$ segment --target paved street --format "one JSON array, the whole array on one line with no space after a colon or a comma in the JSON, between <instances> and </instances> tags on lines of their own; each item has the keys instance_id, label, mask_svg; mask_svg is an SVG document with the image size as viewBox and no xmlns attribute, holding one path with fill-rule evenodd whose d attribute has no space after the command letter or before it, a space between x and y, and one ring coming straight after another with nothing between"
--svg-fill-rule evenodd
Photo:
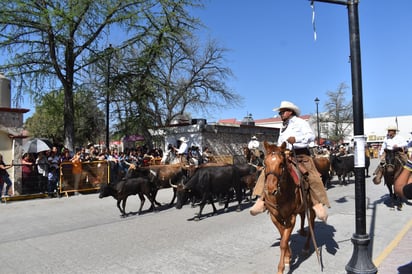
<instances>
[{"instance_id":1,"label":"paved street","mask_svg":"<svg viewBox=\"0 0 412 274\"><path fill-rule=\"evenodd\" d=\"M180 210L166 207L172 196L171 188L159 191L158 200L164 204L158 213L147 212L121 219L113 198L99 199L97 194L92 194L52 199L38 199L22 201L15 201L0 205L0 219L2 231L0 235L0 273L220 273L224 274L247 273L275 273L279 255L279 235L266 213L255 217L250 216L248 210L251 204L244 204L242 213L236 212L234 202L229 212L205 218L198 222L193 221L194 214L198 209L186 205ZM321 252L323 271L313 250L309 257L302 257L300 253L304 239L296 233L299 222L292 237L291 247L295 257L291 273L345 273L345 267L353 253L352 235L355 231L355 205L354 178L346 185L338 185L335 176L332 187L328 191L331 207L327 224L316 222L315 230L317 242ZM388 266L385 262L393 249L388 248L409 223L412 215L412 205L404 205L402 212L389 207L387 201L388 195L385 185L374 185L368 177L366 183L367 231L371 237L370 248L376 267L385 266L385 273L397 273L396 268L411 261L410 249L397 256L397 265ZM130 197L127 206L127 211L137 211L139 204L137 197ZM372 173L378 161L373 159L369 174ZM206 206L204 212L212 212L211 206ZM143 209L150 207L148 200Z\"/></svg>"}]
</instances>

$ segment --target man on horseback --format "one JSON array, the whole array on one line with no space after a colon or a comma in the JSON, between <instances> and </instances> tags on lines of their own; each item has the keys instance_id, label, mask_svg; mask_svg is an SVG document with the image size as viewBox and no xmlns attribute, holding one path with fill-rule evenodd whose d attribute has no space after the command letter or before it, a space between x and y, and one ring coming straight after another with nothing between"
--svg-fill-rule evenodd
<instances>
[{"instance_id":1,"label":"man on horseback","mask_svg":"<svg viewBox=\"0 0 412 274\"><path fill-rule=\"evenodd\" d=\"M407 156L404 152L404 148L407 146L407 142L399 135L396 134L398 130L396 126L389 126L387 129L387 135L384 140L382 144L381 148L379 152L380 163L373 174L377 176L375 176L372 181L376 184L380 184L386 162L386 151L391 151L395 152L395 158L404 164L407 160Z\"/></svg>"},{"instance_id":2,"label":"man on horseback","mask_svg":"<svg viewBox=\"0 0 412 274\"><path fill-rule=\"evenodd\" d=\"M315 137L311 128L308 122L298 117L300 114L300 109L292 103L287 101L282 101L280 107L274 109L274 111L278 111L284 123L277 142L280 146L283 142L287 142L287 148L291 151L290 156L296 157L298 162L303 164L308 173L307 177L309 185L309 191L313 204L313 208L318 218L323 221L326 221L328 216L324 205L330 207L327 195L319 173L315 166L309 151L309 144L314 141ZM265 184L265 175L263 171L259 177L253 192L253 196L259 196L255 203L250 210L250 214L254 216L265 211L266 209L264 201L262 200Z\"/></svg>"},{"instance_id":3,"label":"man on horseback","mask_svg":"<svg viewBox=\"0 0 412 274\"><path fill-rule=\"evenodd\" d=\"M248 144L248 148L252 154L253 154L257 157L260 157L260 152L259 148L260 146L259 141L258 141L256 136L252 136L252 137Z\"/></svg>"}]
</instances>

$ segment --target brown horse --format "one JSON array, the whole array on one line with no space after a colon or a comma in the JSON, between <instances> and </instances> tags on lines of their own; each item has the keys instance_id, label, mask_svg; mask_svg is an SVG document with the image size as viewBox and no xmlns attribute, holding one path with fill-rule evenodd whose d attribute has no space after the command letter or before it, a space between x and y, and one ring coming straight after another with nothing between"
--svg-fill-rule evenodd
<instances>
[{"instance_id":1,"label":"brown horse","mask_svg":"<svg viewBox=\"0 0 412 274\"><path fill-rule=\"evenodd\" d=\"M258 149L250 149L246 146L245 145L242 149L243 151L243 155L248 163L252 162L253 160L253 155L257 158L263 159L264 154L262 153L264 152Z\"/></svg>"},{"instance_id":2,"label":"brown horse","mask_svg":"<svg viewBox=\"0 0 412 274\"><path fill-rule=\"evenodd\" d=\"M288 272L289 271L292 254L289 244L290 238L295 225L297 214L301 215L303 223L305 214L309 210L310 231L313 231L315 215L312 209L312 203L308 196L307 186L305 186L305 190L301 192L301 187L302 183L296 181L292 174L292 170L296 170L292 163L288 159L285 153L286 149L286 144L284 143L279 147L266 141L264 143L266 156L264 161L265 165L265 188L264 197L266 208L268 209L272 221L277 228L280 234L280 248L281 252L278 267L278 274L284 273L286 267ZM311 234L309 231L303 251L308 252L310 247L310 242Z\"/></svg>"},{"instance_id":3,"label":"brown horse","mask_svg":"<svg viewBox=\"0 0 412 274\"><path fill-rule=\"evenodd\" d=\"M400 155L402 152L395 150L389 150L385 149L385 164L383 167L383 174L385 185L387 186L392 204L396 205L398 209L402 209L402 202L400 198L394 193L394 182L401 172L404 164Z\"/></svg>"}]
</instances>

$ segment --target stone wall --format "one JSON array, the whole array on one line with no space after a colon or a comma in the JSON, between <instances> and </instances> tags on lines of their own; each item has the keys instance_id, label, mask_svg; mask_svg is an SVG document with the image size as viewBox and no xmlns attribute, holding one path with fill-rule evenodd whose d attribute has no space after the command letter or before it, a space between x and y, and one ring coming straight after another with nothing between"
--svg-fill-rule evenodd
<instances>
[{"instance_id":1,"label":"stone wall","mask_svg":"<svg viewBox=\"0 0 412 274\"><path fill-rule=\"evenodd\" d=\"M154 131L152 135L164 136L164 142L163 147L166 148L169 143L176 145L177 141L180 137L186 137L189 141L189 146L198 146L202 151L204 147L208 147L210 152L214 155L231 155L235 158L239 157L243 157L243 147L247 146L252 136L256 136L261 145L261 149L263 150L263 141L266 140L272 142L277 141L279 134L279 129L273 128L254 126L247 125L231 126L210 124L212 125L202 124L200 125L197 124L193 125L176 126L159 129Z\"/></svg>"},{"instance_id":2,"label":"stone wall","mask_svg":"<svg viewBox=\"0 0 412 274\"><path fill-rule=\"evenodd\" d=\"M23 116L21 113L15 112L1 111L0 109L0 125L1 125L8 128L18 128L22 126L23 124Z\"/></svg>"}]
</instances>

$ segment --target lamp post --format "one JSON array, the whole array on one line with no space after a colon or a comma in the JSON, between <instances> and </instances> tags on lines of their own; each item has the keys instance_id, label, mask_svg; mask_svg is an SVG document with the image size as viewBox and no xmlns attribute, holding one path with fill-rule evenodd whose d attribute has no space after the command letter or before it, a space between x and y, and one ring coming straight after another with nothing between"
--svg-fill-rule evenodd
<instances>
[{"instance_id":1,"label":"lamp post","mask_svg":"<svg viewBox=\"0 0 412 274\"><path fill-rule=\"evenodd\" d=\"M106 142L106 149L109 149L110 139L109 133L109 129L110 123L109 124L110 98L110 78L111 58L112 47L111 43L107 49L106 47L107 59L108 57L107 64L107 69L106 88L107 88L106 93Z\"/></svg>"},{"instance_id":2,"label":"lamp post","mask_svg":"<svg viewBox=\"0 0 412 274\"><path fill-rule=\"evenodd\" d=\"M348 273L370 274L377 273L377 269L374 265L371 259L371 255L368 251L368 247L370 242L370 238L366 231L366 211L365 176L365 145L362 90L361 62L359 24L358 7L359 0L313 0L313 1L330 3L343 5L347 7L348 12L349 30L350 54L352 90L354 133L355 164L354 168L355 174L355 211L356 229L351 240L354 246L352 256L345 268Z\"/></svg>"},{"instance_id":3,"label":"lamp post","mask_svg":"<svg viewBox=\"0 0 412 274\"><path fill-rule=\"evenodd\" d=\"M320 130L319 119L319 115L318 106L320 101L317 96L314 101L315 101L316 105L316 109L317 121L317 144L319 147L320 143Z\"/></svg>"}]
</instances>

